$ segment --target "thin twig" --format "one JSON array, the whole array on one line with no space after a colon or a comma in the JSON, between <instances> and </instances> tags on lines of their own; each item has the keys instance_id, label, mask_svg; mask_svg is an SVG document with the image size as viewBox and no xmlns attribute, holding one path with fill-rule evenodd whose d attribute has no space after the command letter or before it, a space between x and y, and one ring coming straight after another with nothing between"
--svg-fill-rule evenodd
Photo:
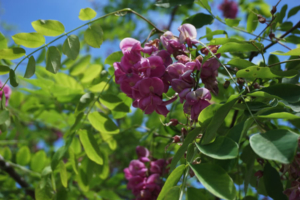
<instances>
[{"instance_id":1,"label":"thin twig","mask_svg":"<svg viewBox=\"0 0 300 200\"><path fill-rule=\"evenodd\" d=\"M178 9L178 6L175 6L172 11L171 14L170 20L168 26L167 25L167 30L170 30L174 19L176 13Z\"/></svg>"},{"instance_id":2,"label":"thin twig","mask_svg":"<svg viewBox=\"0 0 300 200\"><path fill-rule=\"evenodd\" d=\"M294 61L300 61L300 59L292 59L290 60L284 61L277 63L272 64L266 67L271 67L281 64Z\"/></svg>"}]
</instances>

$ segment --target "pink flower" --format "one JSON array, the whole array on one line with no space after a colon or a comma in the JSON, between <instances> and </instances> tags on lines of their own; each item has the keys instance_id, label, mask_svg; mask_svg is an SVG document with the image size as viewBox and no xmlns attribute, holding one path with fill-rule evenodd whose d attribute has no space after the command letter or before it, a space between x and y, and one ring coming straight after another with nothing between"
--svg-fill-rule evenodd
<instances>
[{"instance_id":1,"label":"pink flower","mask_svg":"<svg viewBox=\"0 0 300 200\"><path fill-rule=\"evenodd\" d=\"M125 177L128 181L132 176L129 169L130 168L125 168L123 171L125 175Z\"/></svg>"},{"instance_id":2,"label":"pink flower","mask_svg":"<svg viewBox=\"0 0 300 200\"><path fill-rule=\"evenodd\" d=\"M238 11L238 4L236 2L227 0L223 0L225 1L219 6L219 9L223 11L223 15L225 18L229 18L233 19L236 18Z\"/></svg>"},{"instance_id":3,"label":"pink flower","mask_svg":"<svg viewBox=\"0 0 300 200\"><path fill-rule=\"evenodd\" d=\"M145 44L143 50L141 51L150 55L154 52L158 50L159 44L159 39L156 39L152 40L146 43Z\"/></svg>"},{"instance_id":4,"label":"pink flower","mask_svg":"<svg viewBox=\"0 0 300 200\"><path fill-rule=\"evenodd\" d=\"M176 55L176 59L179 60L177 61L183 64L185 64L190 61L190 58L188 56L184 55L178 55L177 57Z\"/></svg>"},{"instance_id":5,"label":"pink flower","mask_svg":"<svg viewBox=\"0 0 300 200\"><path fill-rule=\"evenodd\" d=\"M178 29L180 33L179 38L180 43L182 43L182 44L186 42L190 48L191 46L192 48L193 44L197 44L198 42L196 38L197 36L197 32L195 27L191 24L182 24Z\"/></svg>"},{"instance_id":6,"label":"pink flower","mask_svg":"<svg viewBox=\"0 0 300 200\"><path fill-rule=\"evenodd\" d=\"M214 58L212 58L208 60L202 65L201 75L200 76L202 81L205 85L205 88L209 89L212 92L216 95L218 94L218 83L216 78L218 75L218 69L220 65L220 63Z\"/></svg>"},{"instance_id":7,"label":"pink flower","mask_svg":"<svg viewBox=\"0 0 300 200\"><path fill-rule=\"evenodd\" d=\"M151 56L147 58L142 58L139 65L136 66L139 72L143 72L144 73L146 77L161 77L165 72L165 67L162 58L158 56Z\"/></svg>"},{"instance_id":8,"label":"pink flower","mask_svg":"<svg viewBox=\"0 0 300 200\"><path fill-rule=\"evenodd\" d=\"M137 146L136 148L136 152L140 161L143 162L148 162L151 160L148 158L150 154L148 149L144 147L140 146Z\"/></svg>"},{"instance_id":9,"label":"pink flower","mask_svg":"<svg viewBox=\"0 0 300 200\"><path fill-rule=\"evenodd\" d=\"M211 50L214 54L216 53L219 47L219 45L210 45L209 47L208 45L209 51L207 48L205 47L200 50L201 52L202 53L206 55L208 55L210 52L209 50ZM219 57L220 57L220 54L216 55Z\"/></svg>"},{"instance_id":10,"label":"pink flower","mask_svg":"<svg viewBox=\"0 0 300 200\"><path fill-rule=\"evenodd\" d=\"M166 166L166 163L164 159L158 159L160 160L152 161L150 164L150 172L152 173L156 173L162 175L162 173L163 173Z\"/></svg>"},{"instance_id":11,"label":"pink flower","mask_svg":"<svg viewBox=\"0 0 300 200\"><path fill-rule=\"evenodd\" d=\"M139 161L140 160L132 160L130 163L129 167L129 171L131 175L136 176L136 175L140 176L144 176L142 177L146 176L147 169L144 163Z\"/></svg>"},{"instance_id":12,"label":"pink flower","mask_svg":"<svg viewBox=\"0 0 300 200\"><path fill-rule=\"evenodd\" d=\"M168 31L164 33L160 38L163 45L170 54L178 55L183 54L186 49L184 45L180 43L178 38L175 37L172 33L173 32Z\"/></svg>"},{"instance_id":13,"label":"pink flower","mask_svg":"<svg viewBox=\"0 0 300 200\"><path fill-rule=\"evenodd\" d=\"M166 67L173 63L172 59L170 55L170 53L169 53L165 50L159 50L161 51L157 51L152 54L154 56L158 56L162 58L165 68Z\"/></svg>"},{"instance_id":14,"label":"pink flower","mask_svg":"<svg viewBox=\"0 0 300 200\"><path fill-rule=\"evenodd\" d=\"M189 92L186 96L186 101L184 105L184 112L187 114L191 115L191 119L193 120L197 120L200 113L203 109L210 105L211 104L207 101L212 99L208 89L202 88L198 88L197 90Z\"/></svg>"},{"instance_id":15,"label":"pink flower","mask_svg":"<svg viewBox=\"0 0 300 200\"><path fill-rule=\"evenodd\" d=\"M7 85L5 85L3 89L3 90L0 91L0 101L2 98L3 91L6 99L6 107L8 104L8 102L12 91L11 90L9 86ZM1 89L3 85L1 81L0 82L0 87Z\"/></svg>"}]
</instances>

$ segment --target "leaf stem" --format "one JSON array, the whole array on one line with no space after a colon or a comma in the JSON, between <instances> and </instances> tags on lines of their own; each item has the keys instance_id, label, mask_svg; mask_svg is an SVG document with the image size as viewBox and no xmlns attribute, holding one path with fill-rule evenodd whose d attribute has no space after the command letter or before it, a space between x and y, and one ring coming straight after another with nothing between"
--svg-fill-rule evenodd
<instances>
[{"instance_id":1,"label":"leaf stem","mask_svg":"<svg viewBox=\"0 0 300 200\"><path fill-rule=\"evenodd\" d=\"M285 61L284 61L277 63L272 64L266 67L271 67L281 64L289 62L298 61L300 61L300 59L293 59Z\"/></svg>"}]
</instances>

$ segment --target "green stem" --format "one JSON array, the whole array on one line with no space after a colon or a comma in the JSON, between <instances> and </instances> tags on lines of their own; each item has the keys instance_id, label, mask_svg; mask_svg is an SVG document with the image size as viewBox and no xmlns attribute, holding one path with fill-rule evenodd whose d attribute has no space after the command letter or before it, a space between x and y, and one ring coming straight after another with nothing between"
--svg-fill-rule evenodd
<instances>
[{"instance_id":1,"label":"green stem","mask_svg":"<svg viewBox=\"0 0 300 200\"><path fill-rule=\"evenodd\" d=\"M96 21L100 19L102 19L111 15L117 14L123 12L130 12L136 15L148 23L155 28L157 32L164 33L164 31L163 31L158 28L150 21L138 13L133 10L129 8L124 8L126 9L123 9L107 14L95 19L88 22L68 32L61 35L60 36L41 47L35 50L29 54L24 57L16 66L14 69L14 71L16 71L18 67L24 60L28 58L35 53L40 50L43 49L61 38L79 29ZM9 76L1 88L0 91L3 90L4 86L6 85L10 78Z\"/></svg>"},{"instance_id":2,"label":"green stem","mask_svg":"<svg viewBox=\"0 0 300 200\"><path fill-rule=\"evenodd\" d=\"M300 59L292 59L290 60L284 61L277 63L272 64L266 67L271 67L281 64L294 61L300 61Z\"/></svg>"},{"instance_id":3,"label":"green stem","mask_svg":"<svg viewBox=\"0 0 300 200\"><path fill-rule=\"evenodd\" d=\"M181 186L180 197L179 195L179 200L182 200L183 196L185 192L185 188L187 177L188 176L190 167L188 166L186 169L186 170L184 174L183 181Z\"/></svg>"}]
</instances>

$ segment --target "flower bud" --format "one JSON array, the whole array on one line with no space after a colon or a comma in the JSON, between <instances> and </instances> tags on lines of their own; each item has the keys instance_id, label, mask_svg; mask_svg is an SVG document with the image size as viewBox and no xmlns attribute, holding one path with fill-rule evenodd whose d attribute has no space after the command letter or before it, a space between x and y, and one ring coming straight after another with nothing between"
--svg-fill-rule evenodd
<instances>
[{"instance_id":1,"label":"flower bud","mask_svg":"<svg viewBox=\"0 0 300 200\"><path fill-rule=\"evenodd\" d=\"M273 6L271 11L270 11L272 15L276 13L277 9L276 6Z\"/></svg>"},{"instance_id":2,"label":"flower bud","mask_svg":"<svg viewBox=\"0 0 300 200\"><path fill-rule=\"evenodd\" d=\"M188 133L186 129L184 128L182 128L181 131L182 135L186 136Z\"/></svg>"},{"instance_id":3,"label":"flower bud","mask_svg":"<svg viewBox=\"0 0 300 200\"><path fill-rule=\"evenodd\" d=\"M260 85L258 83L254 83L253 87L256 89L260 89Z\"/></svg>"},{"instance_id":4,"label":"flower bud","mask_svg":"<svg viewBox=\"0 0 300 200\"><path fill-rule=\"evenodd\" d=\"M258 171L254 174L258 179L262 177L263 175L263 171L260 170Z\"/></svg>"},{"instance_id":5,"label":"flower bud","mask_svg":"<svg viewBox=\"0 0 300 200\"><path fill-rule=\"evenodd\" d=\"M258 17L258 21L263 24L264 23L266 22L266 17L265 19L262 15L258 14L257 17Z\"/></svg>"},{"instance_id":6,"label":"flower bud","mask_svg":"<svg viewBox=\"0 0 300 200\"><path fill-rule=\"evenodd\" d=\"M270 33L269 36L270 39L272 40L275 36L275 34L274 33Z\"/></svg>"},{"instance_id":7,"label":"flower bud","mask_svg":"<svg viewBox=\"0 0 300 200\"><path fill-rule=\"evenodd\" d=\"M239 85L244 85L245 81L244 79L240 78L239 79L238 77L237 82Z\"/></svg>"},{"instance_id":8,"label":"flower bud","mask_svg":"<svg viewBox=\"0 0 300 200\"><path fill-rule=\"evenodd\" d=\"M177 143L181 141L181 137L177 135L176 134L173 138L173 143Z\"/></svg>"},{"instance_id":9,"label":"flower bud","mask_svg":"<svg viewBox=\"0 0 300 200\"><path fill-rule=\"evenodd\" d=\"M179 124L178 120L176 119L171 119L169 123L167 123L167 126L175 126Z\"/></svg>"},{"instance_id":10,"label":"flower bud","mask_svg":"<svg viewBox=\"0 0 300 200\"><path fill-rule=\"evenodd\" d=\"M264 160L260 158L257 158L257 162L262 166L264 165Z\"/></svg>"},{"instance_id":11,"label":"flower bud","mask_svg":"<svg viewBox=\"0 0 300 200\"><path fill-rule=\"evenodd\" d=\"M203 60L203 59L204 58L200 55L195 58L198 60L201 64Z\"/></svg>"},{"instance_id":12,"label":"flower bud","mask_svg":"<svg viewBox=\"0 0 300 200\"><path fill-rule=\"evenodd\" d=\"M224 89L227 89L229 87L230 83L229 79L228 81L227 79L223 85Z\"/></svg>"}]
</instances>

